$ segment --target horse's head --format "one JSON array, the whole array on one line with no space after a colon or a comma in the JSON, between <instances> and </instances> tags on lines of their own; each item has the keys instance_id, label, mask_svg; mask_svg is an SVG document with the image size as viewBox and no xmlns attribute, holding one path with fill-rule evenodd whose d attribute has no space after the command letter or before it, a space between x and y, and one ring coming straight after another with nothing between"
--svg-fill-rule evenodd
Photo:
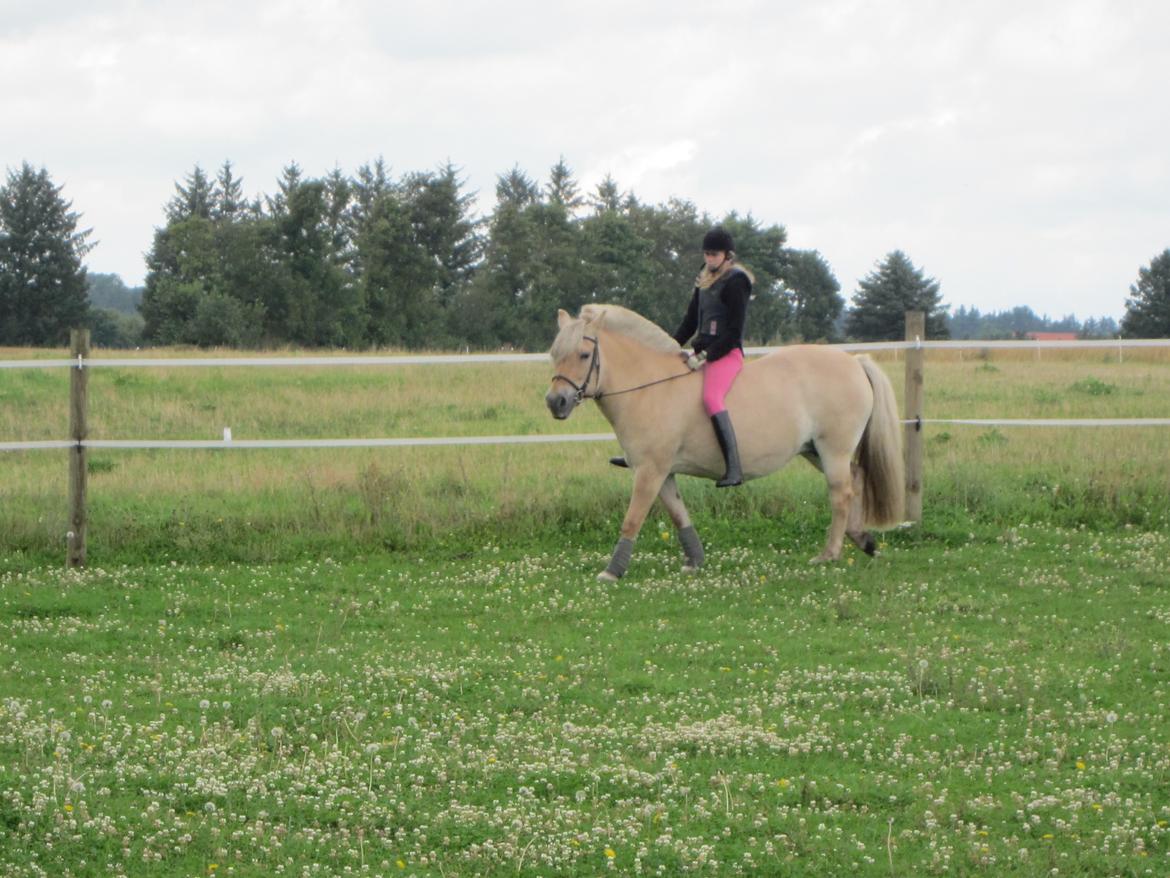
<instances>
[{"instance_id":1,"label":"horse's head","mask_svg":"<svg viewBox=\"0 0 1170 878\"><path fill-rule=\"evenodd\" d=\"M597 394L600 379L600 358L596 335L586 332L587 321L582 317L573 318L562 308L558 313L559 332L550 350L550 355L556 373L552 379L545 403L555 418L566 419L581 400Z\"/></svg>"}]
</instances>

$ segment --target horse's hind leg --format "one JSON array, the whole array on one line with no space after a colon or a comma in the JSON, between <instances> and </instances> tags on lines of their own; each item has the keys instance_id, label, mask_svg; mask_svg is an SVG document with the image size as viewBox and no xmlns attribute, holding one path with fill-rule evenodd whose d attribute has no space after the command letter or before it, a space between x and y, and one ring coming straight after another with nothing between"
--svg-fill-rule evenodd
<instances>
[{"instance_id":1,"label":"horse's hind leg","mask_svg":"<svg viewBox=\"0 0 1170 878\"><path fill-rule=\"evenodd\" d=\"M854 498L854 482L850 457L845 455L821 455L821 466L828 484L832 518L825 547L821 554L810 560L814 563L840 560L845 533L848 526Z\"/></svg>"},{"instance_id":2,"label":"horse's hind leg","mask_svg":"<svg viewBox=\"0 0 1170 878\"><path fill-rule=\"evenodd\" d=\"M691 522L689 515L677 486L674 474L667 477L660 490L658 496L669 515L677 531L686 558L683 568L684 572L695 572L702 566L704 559L703 547L696 531Z\"/></svg>"}]
</instances>

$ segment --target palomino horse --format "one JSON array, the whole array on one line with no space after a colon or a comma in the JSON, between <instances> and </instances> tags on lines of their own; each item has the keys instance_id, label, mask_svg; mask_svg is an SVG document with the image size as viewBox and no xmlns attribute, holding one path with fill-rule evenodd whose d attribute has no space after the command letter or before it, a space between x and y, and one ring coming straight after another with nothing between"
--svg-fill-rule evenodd
<instances>
[{"instance_id":1,"label":"palomino horse","mask_svg":"<svg viewBox=\"0 0 1170 878\"><path fill-rule=\"evenodd\" d=\"M845 535L870 555L875 552L875 540L864 527L888 527L901 520L904 495L904 470L895 400L889 380L872 360L827 347L806 345L786 347L747 363L725 399L737 434L744 479L759 478L779 469L799 453L825 473L832 511L826 546L813 562L839 560ZM576 319L563 310L558 313L559 332L549 352L556 371L545 400L554 417L564 420L583 399L593 399L610 422L635 476L634 489L611 561L598 578L610 582L625 574L636 538L655 498L661 499L677 530L686 558L684 570L696 570L703 562L703 549L675 482L676 473L720 479L725 463L701 401L701 374L686 370L678 343L656 325L627 309L613 305L585 305Z\"/></svg>"}]
</instances>

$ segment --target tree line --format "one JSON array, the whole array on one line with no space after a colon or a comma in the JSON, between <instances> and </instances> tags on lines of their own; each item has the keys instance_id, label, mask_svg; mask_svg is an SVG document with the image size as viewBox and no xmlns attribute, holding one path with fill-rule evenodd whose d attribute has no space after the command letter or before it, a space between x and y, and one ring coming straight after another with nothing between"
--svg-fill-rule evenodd
<instances>
[{"instance_id":1,"label":"tree line","mask_svg":"<svg viewBox=\"0 0 1170 878\"><path fill-rule=\"evenodd\" d=\"M751 343L900 339L905 310L926 311L928 337L1000 337L1054 326L1025 308L988 316L963 308L949 315L938 283L898 250L886 255L860 283L848 308L829 264L819 252L788 247L786 228L734 213L716 218L681 198L647 205L609 176L585 193L562 158L539 183L517 167L497 177L493 212L480 218L454 165L393 177L381 159L361 166L351 177L338 170L314 179L293 162L283 170L274 193L248 198L229 161L211 177L198 165L177 184L148 251L138 319L125 314L128 289L104 276L87 277L83 264L91 235L45 171L23 164L0 190L0 345L62 344L71 325L89 324L97 344L143 344L247 347L452 348L543 350L552 335L552 315L593 301L622 303L672 331L685 307L700 260L697 246L705 230L718 221L734 236L739 257L756 275L749 327ZM1140 271L1119 330L1127 335L1170 335L1170 249ZM1107 334L1119 328L1110 321L1091 321L1077 328L1084 334Z\"/></svg>"}]
</instances>

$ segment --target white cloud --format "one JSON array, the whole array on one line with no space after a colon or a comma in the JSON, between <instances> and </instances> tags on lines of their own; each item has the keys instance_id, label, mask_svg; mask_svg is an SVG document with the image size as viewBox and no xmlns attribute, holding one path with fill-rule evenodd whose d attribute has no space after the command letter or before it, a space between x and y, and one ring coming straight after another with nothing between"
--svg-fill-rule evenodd
<instances>
[{"instance_id":1,"label":"white cloud","mask_svg":"<svg viewBox=\"0 0 1170 878\"><path fill-rule=\"evenodd\" d=\"M504 0L492 5L448 0L412 5L330 0L124 3L0 4L5 27L0 33L0 157L9 168L25 160L46 166L101 241L90 266L141 281L142 256L177 181L198 161L208 170L231 158L251 194L271 190L283 164L296 159L310 175L384 156L396 173L454 161L489 206L496 176L516 164L538 179L563 155L588 190L607 173L645 201L680 196L715 214L735 210L788 226L792 245L817 249L831 262L847 294L886 252L899 247L940 281L946 301L989 309L1028 303L1038 311L1120 315L1135 270L1168 245L1164 208L1170 201L1170 119L1161 111L1170 63L1162 44L1170 7L1148 0L1117 5L1097 0L923 4L905 0L727 3L714 16L708 3Z\"/></svg>"}]
</instances>

